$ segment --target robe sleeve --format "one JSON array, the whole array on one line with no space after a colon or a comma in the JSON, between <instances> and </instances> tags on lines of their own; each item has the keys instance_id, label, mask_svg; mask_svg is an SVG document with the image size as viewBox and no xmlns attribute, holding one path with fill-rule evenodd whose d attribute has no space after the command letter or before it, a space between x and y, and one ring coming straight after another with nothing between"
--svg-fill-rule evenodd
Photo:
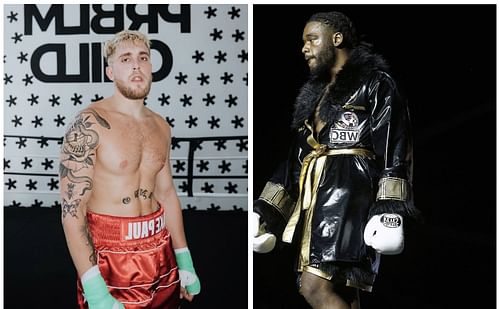
<instances>
[{"instance_id":1,"label":"robe sleeve","mask_svg":"<svg viewBox=\"0 0 500 309\"><path fill-rule=\"evenodd\" d=\"M283 232L296 204L298 192L298 181L301 164L298 155L298 149L294 142L290 148L287 160L281 163L274 172L273 176L269 179L259 197L253 204L253 211L259 214L265 225L266 230L274 234L280 239Z\"/></svg>"},{"instance_id":2,"label":"robe sleeve","mask_svg":"<svg viewBox=\"0 0 500 309\"><path fill-rule=\"evenodd\" d=\"M381 170L375 204L370 211L370 216L383 213L395 213L407 217L416 217L418 213L413 204L412 183L412 145L409 113L407 105L398 92L395 82L388 74L381 72L376 72L374 77L370 83L368 94L371 111L370 120L372 140L377 162Z\"/></svg>"}]
</instances>

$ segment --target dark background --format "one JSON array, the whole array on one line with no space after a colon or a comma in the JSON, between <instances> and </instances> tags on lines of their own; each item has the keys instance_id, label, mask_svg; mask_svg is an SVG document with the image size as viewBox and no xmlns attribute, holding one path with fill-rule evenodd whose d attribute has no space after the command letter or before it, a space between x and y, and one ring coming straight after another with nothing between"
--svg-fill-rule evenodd
<instances>
[{"instance_id":1,"label":"dark background","mask_svg":"<svg viewBox=\"0 0 500 309\"><path fill-rule=\"evenodd\" d=\"M414 171L413 186L416 206L423 212L426 221L419 225L406 224L405 251L399 256L383 256L379 275L372 293L361 293L361 308L494 308L496 297L496 24L496 5L255 5L253 10L254 18L254 102L253 106L254 130L254 199L258 196L279 161L285 158L291 134L289 129L295 96L307 77L308 69L301 53L303 27L311 14L322 11L340 11L349 16L356 26L358 33L366 35L365 40L374 44L375 51L385 57L402 92L408 100L412 119L414 143ZM297 292L293 270L294 250L283 245L281 254L274 251L268 255L254 254L254 308L308 308Z\"/></svg>"},{"instance_id":2,"label":"dark background","mask_svg":"<svg viewBox=\"0 0 500 309\"><path fill-rule=\"evenodd\" d=\"M43 208L5 207L4 212L4 309L46 308L63 309L76 308L76 273L67 248L61 223L59 208ZM196 271L201 280L201 293L195 297L192 303L182 302L182 308L246 308L248 299L247 236L247 211L209 211L185 210L183 212L186 235Z\"/></svg>"}]
</instances>

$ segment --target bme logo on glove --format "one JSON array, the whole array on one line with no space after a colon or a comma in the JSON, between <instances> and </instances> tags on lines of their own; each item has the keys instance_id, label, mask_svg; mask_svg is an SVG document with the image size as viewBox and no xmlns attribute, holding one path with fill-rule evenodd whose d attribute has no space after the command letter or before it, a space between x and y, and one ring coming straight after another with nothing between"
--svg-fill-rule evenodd
<instances>
[{"instance_id":1,"label":"bme logo on glove","mask_svg":"<svg viewBox=\"0 0 500 309\"><path fill-rule=\"evenodd\" d=\"M381 216L380 221L385 227L392 228L396 228L401 226L402 222L401 223L401 219L398 215L392 214L385 214Z\"/></svg>"}]
</instances>

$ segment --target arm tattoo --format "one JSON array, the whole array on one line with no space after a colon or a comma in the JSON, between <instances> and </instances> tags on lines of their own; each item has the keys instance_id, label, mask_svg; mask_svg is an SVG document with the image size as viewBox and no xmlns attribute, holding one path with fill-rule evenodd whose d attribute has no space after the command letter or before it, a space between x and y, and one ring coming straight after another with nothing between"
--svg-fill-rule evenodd
<instances>
[{"instance_id":1,"label":"arm tattoo","mask_svg":"<svg viewBox=\"0 0 500 309\"><path fill-rule=\"evenodd\" d=\"M77 210L81 201L80 199L77 199L73 201L70 203L64 199L63 198L62 207L62 213L63 219L65 218L67 214L68 214L75 218L79 218L77 216Z\"/></svg>"},{"instance_id":2,"label":"arm tattoo","mask_svg":"<svg viewBox=\"0 0 500 309\"><path fill-rule=\"evenodd\" d=\"M87 241L86 245L91 247L91 254L89 257L89 261L93 264L91 265L95 265L97 264L97 260L96 251L94 245L93 240L88 229L87 221L85 219L85 224L82 228L82 232Z\"/></svg>"},{"instance_id":3,"label":"arm tattoo","mask_svg":"<svg viewBox=\"0 0 500 309\"><path fill-rule=\"evenodd\" d=\"M72 183L72 187L68 187L67 195L70 200L73 195L73 189L76 184L85 183L85 186L79 196L84 195L86 191L91 190L93 186L93 182L91 178L86 176L76 176L75 173L83 169L94 166L94 160L91 156L95 156L94 152L99 143L99 136L96 130L91 129L96 124L88 119L93 115L99 125L107 129L111 129L109 123L94 110L86 110L78 115L73 123L66 133L64 139L62 150L63 156L60 165L60 175L61 179L67 177Z\"/></svg>"}]
</instances>

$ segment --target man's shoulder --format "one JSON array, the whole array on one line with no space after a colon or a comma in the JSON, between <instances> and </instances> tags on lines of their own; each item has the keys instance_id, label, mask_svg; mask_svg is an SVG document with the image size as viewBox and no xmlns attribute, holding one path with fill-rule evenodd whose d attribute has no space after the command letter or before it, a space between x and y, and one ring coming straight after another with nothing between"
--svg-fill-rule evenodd
<instances>
[{"instance_id":1,"label":"man's shoulder","mask_svg":"<svg viewBox=\"0 0 500 309\"><path fill-rule=\"evenodd\" d=\"M368 80L369 83L374 84L372 83L381 84L386 84L386 85L391 87L396 88L396 84L395 80L391 74L386 70L379 69L375 69L371 74L369 79Z\"/></svg>"}]
</instances>

